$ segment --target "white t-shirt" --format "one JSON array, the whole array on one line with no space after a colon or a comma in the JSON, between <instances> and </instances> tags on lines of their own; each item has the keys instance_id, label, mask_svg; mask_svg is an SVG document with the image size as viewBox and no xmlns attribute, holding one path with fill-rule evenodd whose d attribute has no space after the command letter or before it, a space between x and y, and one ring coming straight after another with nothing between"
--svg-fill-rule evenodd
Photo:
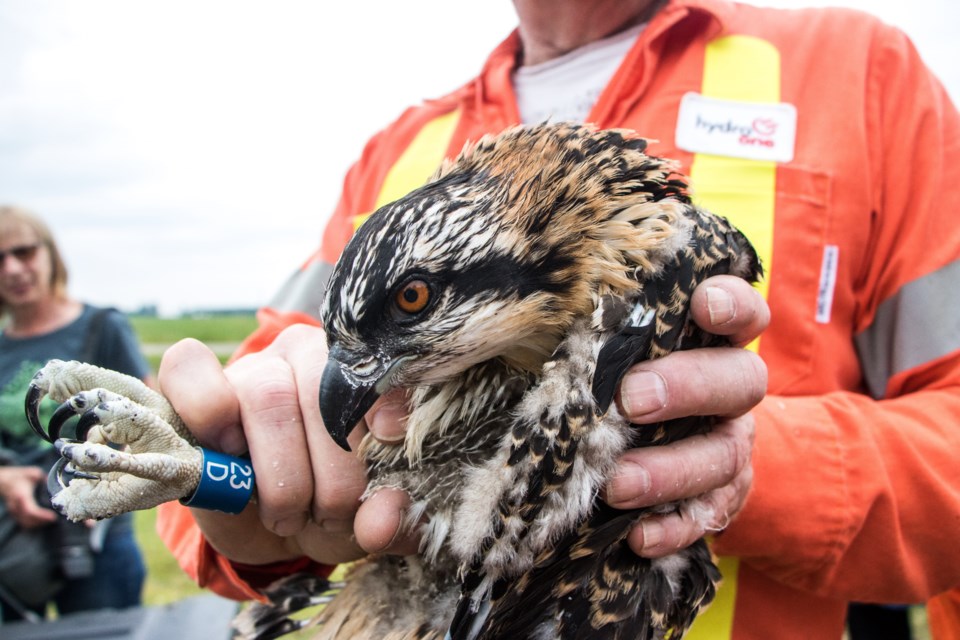
<instances>
[{"instance_id":1,"label":"white t-shirt","mask_svg":"<svg viewBox=\"0 0 960 640\"><path fill-rule=\"evenodd\" d=\"M567 121L584 122L595 102L614 74L645 25L641 24L604 39L588 44L549 61L535 65L519 67L512 73L512 81L518 104L521 121L526 124L537 124L547 121Z\"/></svg>"}]
</instances>

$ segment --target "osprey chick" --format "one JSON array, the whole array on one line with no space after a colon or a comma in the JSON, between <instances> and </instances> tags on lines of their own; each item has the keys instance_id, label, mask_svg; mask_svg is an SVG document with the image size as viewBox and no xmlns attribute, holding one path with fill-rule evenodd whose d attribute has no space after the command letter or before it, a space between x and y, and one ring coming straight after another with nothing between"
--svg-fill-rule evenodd
<instances>
[{"instance_id":1,"label":"osprey chick","mask_svg":"<svg viewBox=\"0 0 960 640\"><path fill-rule=\"evenodd\" d=\"M698 283L716 274L733 274L753 281L761 274L757 257L745 238L725 220L693 206L673 163L645 155L646 143L624 132L558 124L512 129L469 147L426 185L373 214L349 242L333 274L321 309L330 356L321 385L321 413L331 437L347 449L347 436L380 394L395 388L410 389L410 412L404 446L385 446L368 437L360 447L371 473L367 495L387 486L402 489L413 499L404 524L422 534L419 556L373 558L357 568L345 589L321 615L324 637L483 638L679 638L713 595L719 575L703 542L653 561L635 556L625 544L629 529L649 514L686 509L684 502L626 512L607 508L597 495L627 448L668 443L709 429L713 420L699 417L642 427L630 426L612 401L622 375L632 364L680 349L729 344L688 322L688 301Z\"/></svg>"}]
</instances>

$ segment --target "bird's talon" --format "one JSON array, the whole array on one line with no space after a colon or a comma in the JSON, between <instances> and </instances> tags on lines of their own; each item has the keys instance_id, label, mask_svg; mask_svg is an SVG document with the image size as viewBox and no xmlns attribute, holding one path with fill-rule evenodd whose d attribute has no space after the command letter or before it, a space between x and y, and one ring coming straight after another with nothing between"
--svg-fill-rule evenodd
<instances>
[{"instance_id":1,"label":"bird's talon","mask_svg":"<svg viewBox=\"0 0 960 640\"><path fill-rule=\"evenodd\" d=\"M47 489L52 498L61 492L67 486L68 482L63 479L63 471L68 461L60 457L47 474Z\"/></svg>"},{"instance_id":2,"label":"bird's talon","mask_svg":"<svg viewBox=\"0 0 960 640\"><path fill-rule=\"evenodd\" d=\"M91 428L101 424L100 416L92 409L82 414L76 426L76 432L75 436L77 440L85 441Z\"/></svg>"},{"instance_id":3,"label":"bird's talon","mask_svg":"<svg viewBox=\"0 0 960 640\"><path fill-rule=\"evenodd\" d=\"M192 493L203 472L201 455L195 449L188 430L164 398L147 387L138 379L81 362L50 360L34 377L25 390L24 407L27 420L38 437L53 444L58 455L45 480L55 509L75 521L108 517L138 509L145 509ZM52 416L45 410L52 404Z\"/></svg>"},{"instance_id":4,"label":"bird's talon","mask_svg":"<svg viewBox=\"0 0 960 640\"><path fill-rule=\"evenodd\" d=\"M66 443L62 440L57 440L62 456L53 466L47 476L47 487L51 497L56 495L69 486L73 479L99 480L101 476L78 469L72 461L72 457L75 443Z\"/></svg>"},{"instance_id":5,"label":"bird's talon","mask_svg":"<svg viewBox=\"0 0 960 640\"><path fill-rule=\"evenodd\" d=\"M25 413L31 427L36 434L43 439L52 443L54 439L44 430L40 421L39 412L39 407L46 394L34 381L28 388L25 400Z\"/></svg>"},{"instance_id":6,"label":"bird's talon","mask_svg":"<svg viewBox=\"0 0 960 640\"><path fill-rule=\"evenodd\" d=\"M60 439L62 430L64 426L68 421L79 413L78 409L75 404L76 396L64 402L56 409L49 422L48 427L48 439L52 441Z\"/></svg>"}]
</instances>

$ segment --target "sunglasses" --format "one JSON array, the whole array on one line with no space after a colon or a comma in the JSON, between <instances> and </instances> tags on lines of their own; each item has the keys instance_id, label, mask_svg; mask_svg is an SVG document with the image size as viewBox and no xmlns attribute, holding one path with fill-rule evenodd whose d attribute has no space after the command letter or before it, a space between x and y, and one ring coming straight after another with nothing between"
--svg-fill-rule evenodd
<instances>
[{"instance_id":1,"label":"sunglasses","mask_svg":"<svg viewBox=\"0 0 960 640\"><path fill-rule=\"evenodd\" d=\"M37 243L37 244L17 246L5 251L0 251L0 269L4 266L6 259L8 255L12 256L22 263L28 262L34 258L41 244Z\"/></svg>"}]
</instances>

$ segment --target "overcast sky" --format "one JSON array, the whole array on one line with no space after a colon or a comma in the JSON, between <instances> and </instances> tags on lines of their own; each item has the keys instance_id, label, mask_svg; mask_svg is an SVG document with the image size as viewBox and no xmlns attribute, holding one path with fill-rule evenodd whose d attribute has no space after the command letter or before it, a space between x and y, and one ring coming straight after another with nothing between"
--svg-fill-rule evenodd
<instances>
[{"instance_id":1,"label":"overcast sky","mask_svg":"<svg viewBox=\"0 0 960 640\"><path fill-rule=\"evenodd\" d=\"M54 229L71 269L71 293L85 300L129 310L155 303L165 315L193 309L260 306L318 244L323 220L335 204L344 173L368 137L413 103L451 91L477 72L490 50L512 30L516 20L509 0L369 0L365 2L202 0L0 0L0 202L27 206L44 216ZM952 0L806 2L766 0L759 4L790 7L835 4L865 9L906 31L957 102L960 98L960 49L955 42L960 6Z\"/></svg>"}]
</instances>

